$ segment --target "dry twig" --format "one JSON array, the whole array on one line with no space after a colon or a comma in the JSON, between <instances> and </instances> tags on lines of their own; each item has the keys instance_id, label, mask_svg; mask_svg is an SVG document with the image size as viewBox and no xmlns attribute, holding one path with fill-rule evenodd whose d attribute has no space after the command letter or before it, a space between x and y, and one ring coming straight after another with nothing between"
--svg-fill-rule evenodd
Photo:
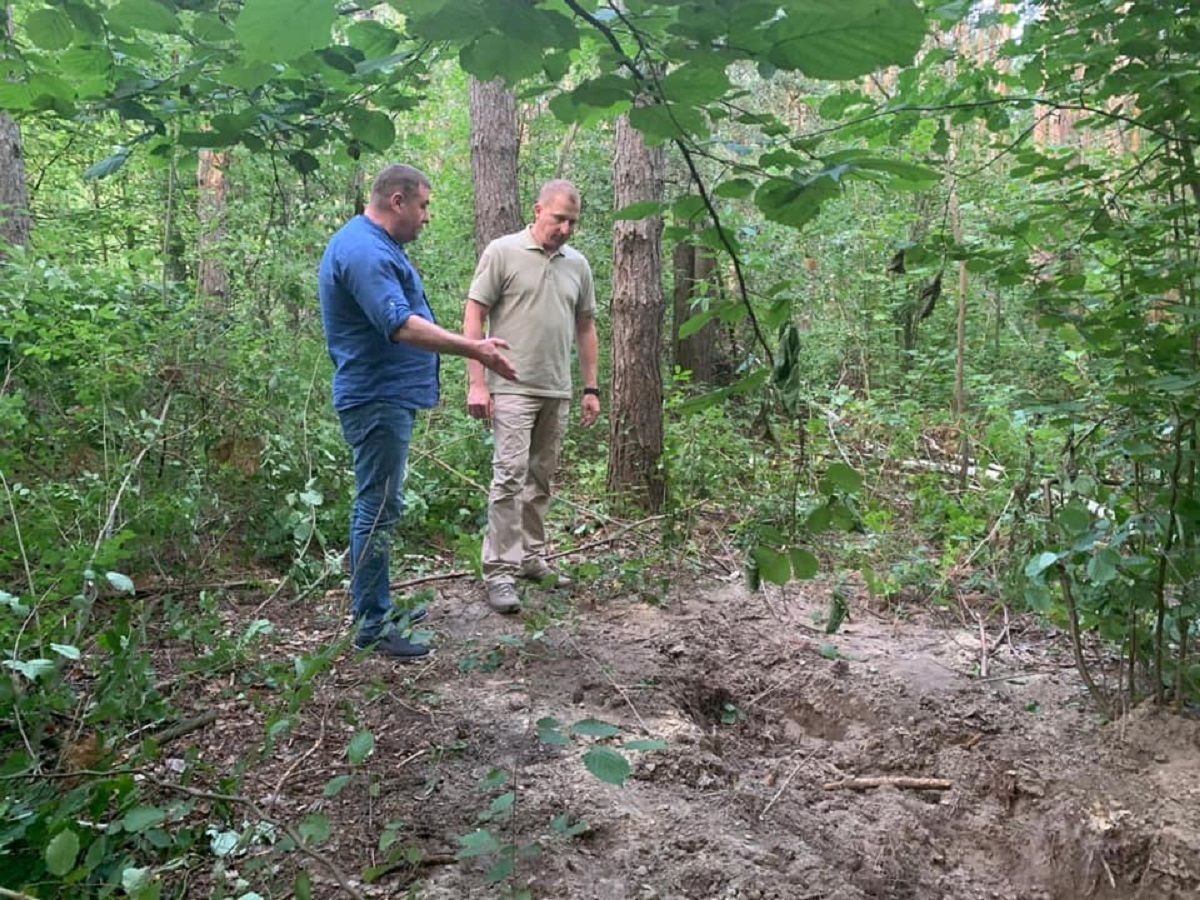
<instances>
[{"instance_id":1,"label":"dry twig","mask_svg":"<svg viewBox=\"0 0 1200 900\"><path fill-rule=\"evenodd\" d=\"M924 790L949 790L952 786L952 782L947 779L910 777L902 776L876 776L872 777L854 777L824 784L823 789L828 790L846 789L851 790L866 790L881 787L893 787L901 789Z\"/></svg>"}]
</instances>

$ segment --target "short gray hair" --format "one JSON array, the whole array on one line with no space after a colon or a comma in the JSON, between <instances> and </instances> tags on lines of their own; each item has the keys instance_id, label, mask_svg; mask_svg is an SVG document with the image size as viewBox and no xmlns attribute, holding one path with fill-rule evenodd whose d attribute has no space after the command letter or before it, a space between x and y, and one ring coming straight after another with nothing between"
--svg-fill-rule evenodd
<instances>
[{"instance_id":1,"label":"short gray hair","mask_svg":"<svg viewBox=\"0 0 1200 900\"><path fill-rule=\"evenodd\" d=\"M553 197L564 195L573 200L577 205L581 204L580 193L573 183L564 179L553 179L543 183L536 201L541 204L547 204Z\"/></svg>"},{"instance_id":2,"label":"short gray hair","mask_svg":"<svg viewBox=\"0 0 1200 900\"><path fill-rule=\"evenodd\" d=\"M420 170L408 165L396 164L386 168L379 173L373 182L371 195L373 203L383 203L395 193L399 192L407 198L414 196L421 186L431 190L431 185L427 176Z\"/></svg>"}]
</instances>

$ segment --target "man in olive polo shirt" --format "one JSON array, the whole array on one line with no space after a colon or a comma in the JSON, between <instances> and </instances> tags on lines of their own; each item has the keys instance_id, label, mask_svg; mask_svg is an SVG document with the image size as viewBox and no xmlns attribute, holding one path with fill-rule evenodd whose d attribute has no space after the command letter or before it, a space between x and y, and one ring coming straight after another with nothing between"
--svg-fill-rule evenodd
<instances>
[{"instance_id":1,"label":"man in olive polo shirt","mask_svg":"<svg viewBox=\"0 0 1200 900\"><path fill-rule=\"evenodd\" d=\"M515 613L521 608L515 582L520 577L541 582L553 578L560 587L570 581L549 566L543 556L546 543L544 521L550 498L550 484L567 424L572 393L571 348L576 345L583 384L581 424L590 428L600 415L594 282L588 261L567 244L580 216L580 194L569 181L553 180L543 185L533 209L533 221L525 230L493 240L482 253L468 295L463 330L467 339L481 339L485 333L508 342L512 364L522 373L520 383L499 379L477 362L469 361L468 411L471 416L493 422L495 445L487 531L481 551L489 607L500 613Z\"/></svg>"}]
</instances>

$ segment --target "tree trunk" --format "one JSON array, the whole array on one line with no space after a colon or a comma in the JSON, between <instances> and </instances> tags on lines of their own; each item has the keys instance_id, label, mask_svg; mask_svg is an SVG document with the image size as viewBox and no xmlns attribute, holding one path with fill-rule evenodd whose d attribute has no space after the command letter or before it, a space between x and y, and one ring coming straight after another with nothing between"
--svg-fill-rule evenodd
<instances>
[{"instance_id":1,"label":"tree trunk","mask_svg":"<svg viewBox=\"0 0 1200 900\"><path fill-rule=\"evenodd\" d=\"M716 262L711 252L704 248L688 243L676 244L673 256L674 283L673 298L672 338L675 366L692 372L694 384L719 384L730 363L720 347L721 329L719 321L711 320L698 331L683 338L679 338L679 329L693 314L692 301L706 290L713 303L718 299L718 281L716 277Z\"/></svg>"},{"instance_id":2,"label":"tree trunk","mask_svg":"<svg viewBox=\"0 0 1200 900\"><path fill-rule=\"evenodd\" d=\"M0 260L5 259L3 244L24 247L29 244L30 227L28 191L25 176L22 139L18 123L6 113L0 111ZM4 35L12 36L11 8L6 6L4 10Z\"/></svg>"},{"instance_id":3,"label":"tree trunk","mask_svg":"<svg viewBox=\"0 0 1200 900\"><path fill-rule=\"evenodd\" d=\"M215 152L211 150L200 150L197 175L198 189L199 252L198 285L201 294L215 301L227 302L230 294L229 276L221 246L226 236L225 214L226 210L226 193L225 172L229 163L229 152Z\"/></svg>"},{"instance_id":4,"label":"tree trunk","mask_svg":"<svg viewBox=\"0 0 1200 900\"><path fill-rule=\"evenodd\" d=\"M500 79L484 83L472 77L470 83L471 151L475 203L475 227L474 232L477 258L493 238L517 231L521 226L517 163L519 149L517 111L515 96Z\"/></svg>"},{"instance_id":5,"label":"tree trunk","mask_svg":"<svg viewBox=\"0 0 1200 900\"><path fill-rule=\"evenodd\" d=\"M28 245L30 230L29 207L24 165L22 140L18 123L5 113L0 112L0 243L23 247ZM0 259L4 258L4 249L0 246Z\"/></svg>"},{"instance_id":6,"label":"tree trunk","mask_svg":"<svg viewBox=\"0 0 1200 900\"><path fill-rule=\"evenodd\" d=\"M612 334L612 388L607 486L609 490L648 511L658 511L665 500L665 484L659 466L663 448L662 385L659 357L664 308L661 249L662 219L658 216L634 221L617 221L614 226L611 320ZM614 208L619 209L636 202L662 200L666 159L662 148L649 148L624 115L617 122L613 168Z\"/></svg>"}]
</instances>

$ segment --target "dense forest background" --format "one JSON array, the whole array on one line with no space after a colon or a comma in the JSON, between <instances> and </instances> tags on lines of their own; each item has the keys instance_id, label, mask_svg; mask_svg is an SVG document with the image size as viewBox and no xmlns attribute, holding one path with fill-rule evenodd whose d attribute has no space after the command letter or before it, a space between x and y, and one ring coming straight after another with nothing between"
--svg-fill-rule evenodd
<instances>
[{"instance_id":1,"label":"dense forest background","mask_svg":"<svg viewBox=\"0 0 1200 900\"><path fill-rule=\"evenodd\" d=\"M1193 3L1066 0L1020 3L855 0L552 2L462 0L345 4L275 0L16 0L0 51L0 505L0 773L5 895L183 896L169 864L203 836L203 825L163 828L164 808L130 772L157 754L191 670L208 675L252 670L270 613L230 634L216 613L230 584L259 584L266 604L296 604L341 585L353 477L329 399L329 370L315 297L315 269L326 239L361 206L375 171L393 161L418 165L433 179L432 223L412 250L441 322L457 329L479 242L527 215L540 182L571 178L585 197L577 245L593 262L600 297L605 418L596 430L568 434L554 533L561 552L637 530L637 552L565 557L585 584L658 602L673 571L711 572L713 544L738 556L749 585L828 577L836 584L829 625L855 590L892 609L940 604L984 628L1002 614L1032 613L1066 631L1096 708L1111 718L1146 699L1182 711L1200 700L1197 483L1200 26ZM462 360L444 359L442 406L418 424L397 577L415 583L472 569L477 558L491 446L466 413ZM273 678L282 699L262 746L276 741L341 647L309 647ZM195 648L183 675L161 680L151 651L168 638ZM232 793L242 773L225 773L212 790ZM101 832L78 823L107 818L124 825Z\"/></svg>"}]
</instances>

